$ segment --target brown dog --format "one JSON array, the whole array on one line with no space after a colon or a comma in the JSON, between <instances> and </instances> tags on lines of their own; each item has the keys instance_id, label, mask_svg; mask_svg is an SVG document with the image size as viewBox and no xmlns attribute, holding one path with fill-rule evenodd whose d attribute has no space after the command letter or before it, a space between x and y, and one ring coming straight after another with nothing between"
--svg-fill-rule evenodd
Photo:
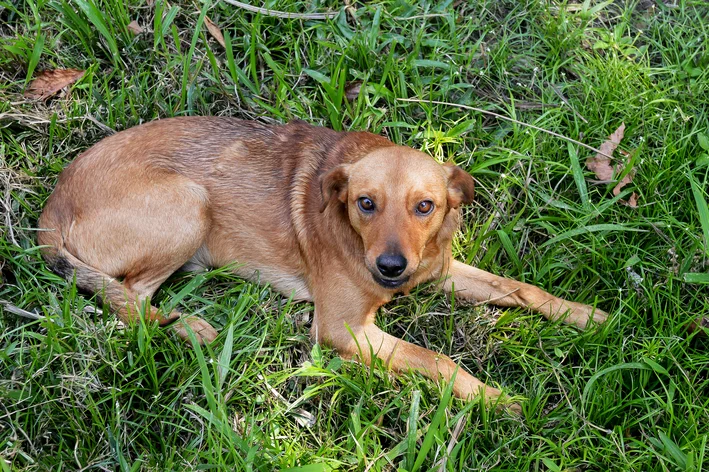
<instances>
[{"instance_id":1,"label":"brown dog","mask_svg":"<svg viewBox=\"0 0 709 472\"><path fill-rule=\"evenodd\" d=\"M607 315L589 306L560 299L533 286L499 277L451 259L451 240L459 224L459 206L473 201L473 178L455 165L441 165L427 155L366 132L338 132L297 122L277 127L229 118L194 117L161 120L133 128L104 139L77 158L63 171L40 219L39 243L46 246L42 253L54 270L91 292L102 294L124 322L136 318L141 304L176 270L215 267L239 262L236 272L245 278L265 282L286 295L316 303L312 329L313 339L333 346L342 356L358 358L370 365L372 352L396 371L416 370L434 379L451 379L458 366L449 358L391 336L374 326L375 312L398 292L406 292L421 282L440 279L443 289L467 300L491 301L500 306L526 306L551 319L559 317L582 328L592 319L601 323ZM480 394L493 399L501 393L461 369L455 377L454 394L465 399ZM212 341L218 334L205 320L192 316L171 325L180 337L187 338L186 323L202 342ZM154 307L145 306L145 317L166 324L182 316L176 311L163 318Z\"/></svg>"}]
</instances>

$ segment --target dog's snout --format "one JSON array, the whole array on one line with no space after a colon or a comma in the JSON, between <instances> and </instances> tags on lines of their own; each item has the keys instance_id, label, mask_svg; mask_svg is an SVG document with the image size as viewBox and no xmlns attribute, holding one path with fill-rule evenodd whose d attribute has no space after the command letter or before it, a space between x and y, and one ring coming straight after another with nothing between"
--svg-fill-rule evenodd
<instances>
[{"instance_id":1,"label":"dog's snout","mask_svg":"<svg viewBox=\"0 0 709 472\"><path fill-rule=\"evenodd\" d=\"M403 273L407 266L407 260L402 254L383 254L376 258L376 264L379 271L384 277L392 278L397 277Z\"/></svg>"}]
</instances>

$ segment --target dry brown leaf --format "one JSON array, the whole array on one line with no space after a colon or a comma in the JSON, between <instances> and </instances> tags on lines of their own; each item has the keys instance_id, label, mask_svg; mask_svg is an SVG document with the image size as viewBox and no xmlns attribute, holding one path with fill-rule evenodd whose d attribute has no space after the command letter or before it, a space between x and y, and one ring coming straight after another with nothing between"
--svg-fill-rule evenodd
<instances>
[{"instance_id":1,"label":"dry brown leaf","mask_svg":"<svg viewBox=\"0 0 709 472\"><path fill-rule=\"evenodd\" d=\"M357 99L359 95L361 89L362 81L353 81L347 83L344 90L346 99L350 101L353 101Z\"/></svg>"},{"instance_id":2,"label":"dry brown leaf","mask_svg":"<svg viewBox=\"0 0 709 472\"><path fill-rule=\"evenodd\" d=\"M706 335L709 331L709 317L700 316L688 325L689 332L694 332L698 331Z\"/></svg>"},{"instance_id":3,"label":"dry brown leaf","mask_svg":"<svg viewBox=\"0 0 709 472\"><path fill-rule=\"evenodd\" d=\"M625 157L624 162L620 162L614 167L611 165L610 158L624 136L625 126L624 122L600 147L601 152L586 160L586 165L589 170L593 171L598 179L602 181L611 181L614 175L620 175L631 160L631 154L621 150L618 152ZM633 168L617 183L613 190L613 194L617 196L626 185L631 184L637 170ZM637 195L634 191L627 202L622 201L633 208L637 208Z\"/></svg>"},{"instance_id":4,"label":"dry brown leaf","mask_svg":"<svg viewBox=\"0 0 709 472\"><path fill-rule=\"evenodd\" d=\"M213 23L209 17L205 17L205 23L209 32L219 43L223 48L226 48L224 38L220 29L215 23Z\"/></svg>"},{"instance_id":5,"label":"dry brown leaf","mask_svg":"<svg viewBox=\"0 0 709 472\"><path fill-rule=\"evenodd\" d=\"M633 192L628 200L627 204L632 208L637 208L638 204L638 197L636 193L634 192Z\"/></svg>"},{"instance_id":6,"label":"dry brown leaf","mask_svg":"<svg viewBox=\"0 0 709 472\"><path fill-rule=\"evenodd\" d=\"M622 189L624 187L632 182L635 173L635 169L633 169L629 172L623 177L613 189L613 194L618 195ZM623 171L623 165L619 163L616 167L616 173L619 174Z\"/></svg>"},{"instance_id":7,"label":"dry brown leaf","mask_svg":"<svg viewBox=\"0 0 709 472\"><path fill-rule=\"evenodd\" d=\"M128 30L135 35L143 34L144 30L135 19L127 25Z\"/></svg>"},{"instance_id":8,"label":"dry brown leaf","mask_svg":"<svg viewBox=\"0 0 709 472\"><path fill-rule=\"evenodd\" d=\"M73 69L59 69L55 70L47 70L40 72L30 84L24 95L29 99L45 100L58 92L62 89L72 84L78 80L84 75L85 71Z\"/></svg>"},{"instance_id":9,"label":"dry brown leaf","mask_svg":"<svg viewBox=\"0 0 709 472\"><path fill-rule=\"evenodd\" d=\"M588 158L586 161L586 165L589 170L593 171L598 179L604 181L608 181L612 180L613 174L613 169L610 164L610 158L606 156L612 156L615 150L624 136L625 125L624 123L601 145L600 149L601 153L597 153L596 156Z\"/></svg>"}]
</instances>

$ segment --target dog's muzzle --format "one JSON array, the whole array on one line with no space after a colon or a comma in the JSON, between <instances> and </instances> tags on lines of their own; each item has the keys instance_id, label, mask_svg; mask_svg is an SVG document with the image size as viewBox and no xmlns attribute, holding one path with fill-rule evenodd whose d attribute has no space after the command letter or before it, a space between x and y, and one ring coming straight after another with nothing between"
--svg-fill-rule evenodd
<instances>
[{"instance_id":1,"label":"dog's muzzle","mask_svg":"<svg viewBox=\"0 0 709 472\"><path fill-rule=\"evenodd\" d=\"M393 289L397 288L409 280L409 276L399 278L404 272L408 264L407 258L400 254L383 254L376 258L376 267L379 274L372 274L376 282L386 288Z\"/></svg>"}]
</instances>

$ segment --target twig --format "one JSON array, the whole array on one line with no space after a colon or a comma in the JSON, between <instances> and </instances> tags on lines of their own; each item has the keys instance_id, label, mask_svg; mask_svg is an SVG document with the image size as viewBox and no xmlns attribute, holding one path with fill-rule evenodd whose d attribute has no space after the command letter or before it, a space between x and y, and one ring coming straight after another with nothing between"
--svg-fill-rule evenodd
<instances>
[{"instance_id":1,"label":"twig","mask_svg":"<svg viewBox=\"0 0 709 472\"><path fill-rule=\"evenodd\" d=\"M68 398L68 396L64 396L57 398L51 398L47 400L36 403L33 403L25 407L16 409L12 411L5 409L6 413L0 416L0 420L1 420L7 417L10 418L17 414L27 410L37 408L44 405L52 403L60 403L66 401ZM26 401L24 400L18 400L17 405L21 401Z\"/></svg>"},{"instance_id":2,"label":"twig","mask_svg":"<svg viewBox=\"0 0 709 472\"><path fill-rule=\"evenodd\" d=\"M447 452L444 457L440 461L440 465L437 472L445 472L446 467L445 467L448 460L451 455L453 449L458 442L458 438L465 424L466 417L463 414L459 419L451 435L449 443L447 447Z\"/></svg>"},{"instance_id":3,"label":"twig","mask_svg":"<svg viewBox=\"0 0 709 472\"><path fill-rule=\"evenodd\" d=\"M4 120L12 120L24 126L41 125L50 124L51 120L40 116L28 114L16 113L0 113L0 122ZM95 124L105 132L110 135L110 134L115 134L117 131L100 122L90 114L76 117L58 119L54 122L59 123L66 123L74 120L78 120L83 118L87 119ZM24 102L17 102L17 104L21 104Z\"/></svg>"},{"instance_id":4,"label":"twig","mask_svg":"<svg viewBox=\"0 0 709 472\"><path fill-rule=\"evenodd\" d=\"M450 13L441 14L437 14L433 13L431 14L423 14L406 17L395 17L392 19L399 21L404 21L418 19L425 19L439 17L446 17L450 16Z\"/></svg>"},{"instance_id":5,"label":"twig","mask_svg":"<svg viewBox=\"0 0 709 472\"><path fill-rule=\"evenodd\" d=\"M16 246L21 247L18 243L15 238L14 232L12 224L12 213L11 204L9 203L11 195L9 189L9 184L8 189L4 196L4 200L0 200L0 204L5 208L5 218L6 226L10 241Z\"/></svg>"},{"instance_id":6,"label":"twig","mask_svg":"<svg viewBox=\"0 0 709 472\"><path fill-rule=\"evenodd\" d=\"M573 106L570 103L563 95L556 85L552 84L551 85L552 90L559 96L559 97L569 108L573 113L585 123L588 124L588 122L581 114L577 112Z\"/></svg>"},{"instance_id":7,"label":"twig","mask_svg":"<svg viewBox=\"0 0 709 472\"><path fill-rule=\"evenodd\" d=\"M258 378L263 381L266 386L274 397L283 403L284 403L287 408L286 412L291 412L295 418L295 421L302 427L311 427L316 423L316 419L314 415L305 409L299 408L292 404L274 388L269 384L263 376L259 373Z\"/></svg>"},{"instance_id":8,"label":"twig","mask_svg":"<svg viewBox=\"0 0 709 472\"><path fill-rule=\"evenodd\" d=\"M316 13L307 14L297 13L283 12L254 6L234 0L223 0L227 3L252 12L274 17L292 19L317 20L322 20L334 18L340 13L338 12Z\"/></svg>"},{"instance_id":9,"label":"twig","mask_svg":"<svg viewBox=\"0 0 709 472\"><path fill-rule=\"evenodd\" d=\"M84 117L96 125L108 135L112 135L117 133L116 130L115 130L99 121L90 114L88 114L84 116Z\"/></svg>"},{"instance_id":10,"label":"twig","mask_svg":"<svg viewBox=\"0 0 709 472\"><path fill-rule=\"evenodd\" d=\"M40 320L44 318L36 314L20 308L14 305L9 302L4 300L0 300L0 305L2 305L7 312L12 313L21 317L27 318L33 320Z\"/></svg>"},{"instance_id":11,"label":"twig","mask_svg":"<svg viewBox=\"0 0 709 472\"><path fill-rule=\"evenodd\" d=\"M588 149L611 159L614 157L605 153L604 153L598 149L555 132L533 125L519 121L509 117L486 110L465 105L447 102L429 100L398 98L399 101L419 103L427 103L458 107L463 109L470 110L496 117L496 118L508 121L537 130L551 135L570 142Z\"/></svg>"}]
</instances>

